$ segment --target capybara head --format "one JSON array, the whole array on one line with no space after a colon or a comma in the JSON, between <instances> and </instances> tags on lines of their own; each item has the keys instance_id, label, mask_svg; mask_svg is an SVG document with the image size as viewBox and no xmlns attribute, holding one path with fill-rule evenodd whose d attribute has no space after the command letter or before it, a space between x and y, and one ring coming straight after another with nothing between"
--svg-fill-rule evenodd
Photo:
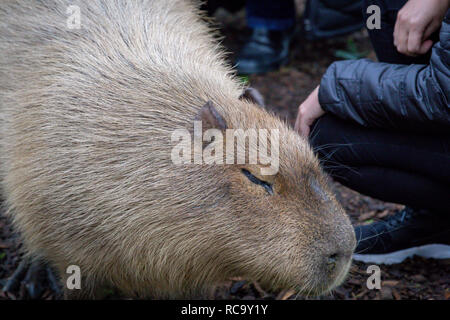
<instances>
[{"instance_id":1,"label":"capybara head","mask_svg":"<svg viewBox=\"0 0 450 320\"><path fill-rule=\"evenodd\" d=\"M291 288L302 294L318 295L332 289L343 281L349 268L355 244L355 235L349 219L328 186L328 180L307 142L280 120L248 101L241 101L225 107L208 102L200 112L204 137L208 129L213 128L220 130L223 141L208 134L206 140L223 146L223 164L202 165L201 173L191 185L192 189L198 188L208 195L206 202L216 211L209 213L213 219L199 226L199 235L207 227L212 238L206 241L220 257L202 262L205 271L209 262L218 263L222 275L240 276L257 281L264 287L272 290ZM250 138L250 129L267 129L267 137ZM227 162L226 154L234 144L235 163ZM272 154L275 164L262 161L264 153ZM258 155L258 161L251 163L251 153ZM238 162L239 156L245 155L245 162ZM239 141L245 141L245 148L239 145ZM203 151L212 145L203 146Z\"/></svg>"}]
</instances>

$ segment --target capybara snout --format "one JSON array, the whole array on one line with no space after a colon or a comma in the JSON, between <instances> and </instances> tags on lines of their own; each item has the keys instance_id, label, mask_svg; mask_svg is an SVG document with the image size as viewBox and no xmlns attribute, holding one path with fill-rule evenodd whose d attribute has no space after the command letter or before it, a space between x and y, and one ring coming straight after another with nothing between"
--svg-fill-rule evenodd
<instances>
[{"instance_id":1,"label":"capybara snout","mask_svg":"<svg viewBox=\"0 0 450 320\"><path fill-rule=\"evenodd\" d=\"M21 235L28 255L48 261L63 277L70 265L78 265L82 275L82 290L66 290L67 298L97 298L102 286L113 286L127 296L169 298L198 296L211 285L238 276L257 281L270 290L293 288L307 294L320 294L339 284L347 273L354 244L353 228L328 186L327 179L307 142L280 120L256 105L244 90L243 85L225 62L222 51L193 1L186 0L80 1L80 27L68 27L66 11L73 1L57 0L30 1L11 0L0 2L0 181L11 219ZM232 156L246 155L246 161L229 163L217 156L230 140L236 148ZM252 130L268 137L256 142L245 136ZM230 139L249 141L244 149ZM256 162L247 161L252 153L258 156ZM234 137L227 137L228 130L234 130ZM203 156L197 159L196 147Z\"/></svg>"},{"instance_id":2,"label":"capybara snout","mask_svg":"<svg viewBox=\"0 0 450 320\"><path fill-rule=\"evenodd\" d=\"M319 268L324 271L316 273L323 276L317 278L319 288L326 292L326 291L330 290L343 282L350 266L353 252L356 246L356 241L354 231L349 221L343 221L339 224L334 224L330 229L329 236L322 241L318 241L317 252L322 253L318 260Z\"/></svg>"}]
</instances>

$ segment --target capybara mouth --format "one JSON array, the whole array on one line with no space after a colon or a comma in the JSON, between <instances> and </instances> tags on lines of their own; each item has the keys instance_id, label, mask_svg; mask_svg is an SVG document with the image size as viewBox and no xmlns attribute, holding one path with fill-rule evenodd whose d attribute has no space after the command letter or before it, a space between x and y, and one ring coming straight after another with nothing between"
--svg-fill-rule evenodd
<instances>
[{"instance_id":1,"label":"capybara mouth","mask_svg":"<svg viewBox=\"0 0 450 320\"><path fill-rule=\"evenodd\" d=\"M317 286L316 290L312 291L314 296L320 296L325 295L331 292L336 288L340 286L344 282L348 275L350 269L352 258L346 258L346 259L339 268L334 274L334 275L328 278L328 281L324 281Z\"/></svg>"}]
</instances>

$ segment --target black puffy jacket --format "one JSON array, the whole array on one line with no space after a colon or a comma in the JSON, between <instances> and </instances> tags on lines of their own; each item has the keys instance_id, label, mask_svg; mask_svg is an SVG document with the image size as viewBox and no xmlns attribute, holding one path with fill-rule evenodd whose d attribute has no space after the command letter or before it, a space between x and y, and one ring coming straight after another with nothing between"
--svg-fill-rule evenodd
<instances>
[{"instance_id":1,"label":"black puffy jacket","mask_svg":"<svg viewBox=\"0 0 450 320\"><path fill-rule=\"evenodd\" d=\"M367 59L335 62L328 69L322 79L319 91L319 100L323 109L341 118L356 122L366 127L407 128L416 131L443 131L450 134L450 11L449 9L441 27L439 42L435 43L432 49L431 59L429 65L400 65L374 62Z\"/></svg>"}]
</instances>

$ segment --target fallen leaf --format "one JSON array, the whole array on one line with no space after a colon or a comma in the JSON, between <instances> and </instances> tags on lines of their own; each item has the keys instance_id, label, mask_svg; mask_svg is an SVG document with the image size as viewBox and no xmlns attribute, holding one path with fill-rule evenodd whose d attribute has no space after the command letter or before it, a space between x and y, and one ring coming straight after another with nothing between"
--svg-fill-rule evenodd
<instances>
[{"instance_id":1,"label":"fallen leaf","mask_svg":"<svg viewBox=\"0 0 450 320\"><path fill-rule=\"evenodd\" d=\"M10 247L11 245L11 243L4 242L0 242L0 249L5 249Z\"/></svg>"},{"instance_id":2,"label":"fallen leaf","mask_svg":"<svg viewBox=\"0 0 450 320\"><path fill-rule=\"evenodd\" d=\"M384 280L386 281L382 281L382 285L384 286L395 287L399 282L400 281L392 280Z\"/></svg>"},{"instance_id":3,"label":"fallen leaf","mask_svg":"<svg viewBox=\"0 0 450 320\"><path fill-rule=\"evenodd\" d=\"M402 300L401 296L398 292L397 290L393 289L392 290L392 295L394 296L395 300Z\"/></svg>"},{"instance_id":4,"label":"fallen leaf","mask_svg":"<svg viewBox=\"0 0 450 320\"><path fill-rule=\"evenodd\" d=\"M370 211L365 213L364 213L359 216L358 219L360 221L365 221L372 218L376 215L376 211Z\"/></svg>"},{"instance_id":5,"label":"fallen leaf","mask_svg":"<svg viewBox=\"0 0 450 320\"><path fill-rule=\"evenodd\" d=\"M423 282L427 281L427 278L421 274L417 274L412 276L411 275L411 279L415 281L420 283Z\"/></svg>"},{"instance_id":6,"label":"fallen leaf","mask_svg":"<svg viewBox=\"0 0 450 320\"><path fill-rule=\"evenodd\" d=\"M295 294L295 291L291 289L289 290L287 290L280 292L281 293L277 296L276 300L286 300L291 297L291 296Z\"/></svg>"},{"instance_id":7,"label":"fallen leaf","mask_svg":"<svg viewBox=\"0 0 450 320\"><path fill-rule=\"evenodd\" d=\"M261 287L257 282L253 282L253 284L255 288L262 297L266 296L267 294Z\"/></svg>"},{"instance_id":8,"label":"fallen leaf","mask_svg":"<svg viewBox=\"0 0 450 320\"><path fill-rule=\"evenodd\" d=\"M382 212L377 215L377 217L381 219L385 217L389 214L389 210L383 210Z\"/></svg>"},{"instance_id":9,"label":"fallen leaf","mask_svg":"<svg viewBox=\"0 0 450 320\"><path fill-rule=\"evenodd\" d=\"M444 296L446 300L450 300L450 290L446 290L444 294Z\"/></svg>"},{"instance_id":10,"label":"fallen leaf","mask_svg":"<svg viewBox=\"0 0 450 320\"><path fill-rule=\"evenodd\" d=\"M354 296L355 299L359 298L365 295L368 291L369 290L365 289L359 293L355 295Z\"/></svg>"}]
</instances>

